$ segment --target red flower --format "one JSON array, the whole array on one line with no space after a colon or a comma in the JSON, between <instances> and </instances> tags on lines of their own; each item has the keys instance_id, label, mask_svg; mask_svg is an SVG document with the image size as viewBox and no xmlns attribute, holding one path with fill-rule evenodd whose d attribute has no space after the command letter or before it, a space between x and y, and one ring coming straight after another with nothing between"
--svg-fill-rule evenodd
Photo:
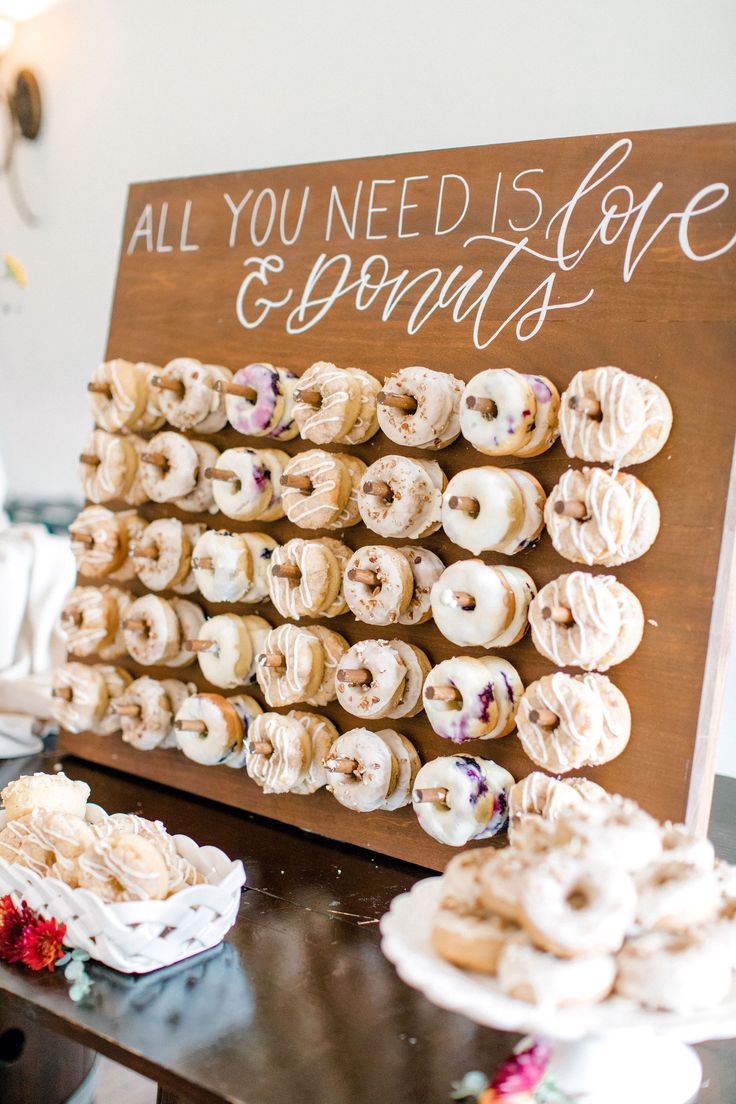
<instances>
[{"instance_id":1,"label":"red flower","mask_svg":"<svg viewBox=\"0 0 736 1104\"><path fill-rule=\"evenodd\" d=\"M50 972L54 970L56 961L64 955L63 942L66 931L66 924L60 924L53 918L46 920L39 917L27 925L23 934L21 955L23 963L35 970L41 970L47 967Z\"/></svg>"},{"instance_id":2,"label":"red flower","mask_svg":"<svg viewBox=\"0 0 736 1104\"><path fill-rule=\"evenodd\" d=\"M493 1077L490 1087L497 1090L500 1095L511 1095L533 1090L543 1078L552 1053L551 1043L544 1041L535 1041L530 1047L512 1056L504 1062Z\"/></svg>"},{"instance_id":3,"label":"red flower","mask_svg":"<svg viewBox=\"0 0 736 1104\"><path fill-rule=\"evenodd\" d=\"M23 950L22 943L26 927L33 919L33 915L25 902L22 902L21 911L15 907L10 896L5 896L0 901L0 959L9 962L17 962L22 958Z\"/></svg>"}]
</instances>

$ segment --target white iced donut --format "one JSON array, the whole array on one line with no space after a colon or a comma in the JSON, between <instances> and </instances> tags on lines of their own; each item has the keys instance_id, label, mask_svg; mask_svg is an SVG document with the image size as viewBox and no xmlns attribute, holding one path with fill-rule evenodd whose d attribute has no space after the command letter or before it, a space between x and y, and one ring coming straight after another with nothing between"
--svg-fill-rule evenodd
<instances>
[{"instance_id":1,"label":"white iced donut","mask_svg":"<svg viewBox=\"0 0 736 1104\"><path fill-rule=\"evenodd\" d=\"M120 714L123 740L140 750L150 750L163 744L170 735L173 721L173 713L170 700L163 685L155 679L144 676L133 681L119 698L117 704L122 709Z\"/></svg>"},{"instance_id":2,"label":"white iced donut","mask_svg":"<svg viewBox=\"0 0 736 1104\"><path fill-rule=\"evenodd\" d=\"M399 616L397 623L408 626L421 624L432 618L431 599L431 590L445 568L445 564L435 553L428 549L413 545L399 548L398 551L407 558L413 579L412 591L408 606Z\"/></svg>"},{"instance_id":3,"label":"white iced donut","mask_svg":"<svg viewBox=\"0 0 736 1104\"><path fill-rule=\"evenodd\" d=\"M616 962L612 955L594 954L579 958L559 958L539 949L528 939L513 936L506 941L499 954L497 966L497 982L502 992L513 999L550 1008L593 1004L602 1001L612 990L616 976Z\"/></svg>"},{"instance_id":4,"label":"white iced donut","mask_svg":"<svg viewBox=\"0 0 736 1104\"><path fill-rule=\"evenodd\" d=\"M102 503L125 497L132 483L138 467L138 453L131 439L123 436L111 434L101 430L95 430L85 445L80 458L80 479L85 498L95 503Z\"/></svg>"},{"instance_id":5,"label":"white iced donut","mask_svg":"<svg viewBox=\"0 0 736 1104\"><path fill-rule=\"evenodd\" d=\"M546 377L527 374L526 378L530 385L536 401L536 407L533 430L527 444L517 450L516 455L523 458L535 457L548 450L555 442L559 435L559 419L560 395L554 384Z\"/></svg>"},{"instance_id":6,"label":"white iced donut","mask_svg":"<svg viewBox=\"0 0 736 1104\"><path fill-rule=\"evenodd\" d=\"M115 597L115 588L75 587L65 601L60 619L62 629L65 634L69 653L75 656L84 657L99 653L100 648L110 647L116 639L119 625L119 607Z\"/></svg>"},{"instance_id":7,"label":"white iced donut","mask_svg":"<svg viewBox=\"0 0 736 1104\"><path fill-rule=\"evenodd\" d=\"M494 467L468 468L454 476L447 485L442 499L442 524L448 539L477 555L484 551L498 551L516 534L521 530L525 515L524 502L520 489L506 470Z\"/></svg>"},{"instance_id":8,"label":"white iced donut","mask_svg":"<svg viewBox=\"0 0 736 1104\"><path fill-rule=\"evenodd\" d=\"M474 376L465 387L460 404L460 428L465 439L479 451L494 456L511 455L530 444L534 430L537 404L529 378L511 369L488 369Z\"/></svg>"},{"instance_id":9,"label":"white iced donut","mask_svg":"<svg viewBox=\"0 0 736 1104\"><path fill-rule=\"evenodd\" d=\"M407 676L407 667L400 653L388 640L366 640L355 643L343 657L336 681L337 698L342 708L356 717L376 719L387 716L401 701ZM362 674L361 681L353 681Z\"/></svg>"},{"instance_id":10,"label":"white iced donut","mask_svg":"<svg viewBox=\"0 0 736 1104\"><path fill-rule=\"evenodd\" d=\"M355 617L360 621L381 626L397 623L410 604L414 589L414 580L408 557L403 551L389 546L368 545L360 548L353 553L345 568L343 590L346 602Z\"/></svg>"},{"instance_id":11,"label":"white iced donut","mask_svg":"<svg viewBox=\"0 0 736 1104\"><path fill-rule=\"evenodd\" d=\"M191 563L191 552L199 539L206 530L205 524L197 522L183 522L184 535L188 538L190 549L190 554L187 561L188 569L181 580L171 586L177 595L190 595L195 593L198 589L196 580Z\"/></svg>"},{"instance_id":12,"label":"white iced donut","mask_svg":"<svg viewBox=\"0 0 736 1104\"><path fill-rule=\"evenodd\" d=\"M515 726L516 711L524 688L515 668L505 660L494 656L476 658L460 656L445 661L434 667L425 681L423 694L425 711L433 730L441 737L460 744L472 739L495 739L509 734Z\"/></svg>"},{"instance_id":13,"label":"white iced donut","mask_svg":"<svg viewBox=\"0 0 736 1104\"><path fill-rule=\"evenodd\" d=\"M390 811L407 806L411 803L411 796L418 773L421 767L421 762L414 746L408 738L392 729L380 729L378 734L388 746L394 757L398 766L398 777L392 791L383 803L383 808Z\"/></svg>"},{"instance_id":14,"label":"white iced donut","mask_svg":"<svg viewBox=\"0 0 736 1104\"><path fill-rule=\"evenodd\" d=\"M144 666L163 664L176 657L180 649L181 632L178 618L172 603L156 595L148 594L136 599L129 608L123 627L126 645L129 655L137 662Z\"/></svg>"},{"instance_id":15,"label":"white iced donut","mask_svg":"<svg viewBox=\"0 0 736 1104\"><path fill-rule=\"evenodd\" d=\"M223 761L226 766L236 769L244 767L247 756L247 745L251 726L255 720L263 711L262 707L252 696L245 694L230 695L227 700L237 713L242 727L242 745ZM255 675L251 681L255 682Z\"/></svg>"},{"instance_id":16,"label":"white iced donut","mask_svg":"<svg viewBox=\"0 0 736 1104\"><path fill-rule=\"evenodd\" d=\"M159 681L168 698L173 719L185 700L191 695L197 692L196 684L173 678L164 678ZM172 724L168 734L159 745L164 748L177 748L176 731Z\"/></svg>"},{"instance_id":17,"label":"white iced donut","mask_svg":"<svg viewBox=\"0 0 736 1104\"><path fill-rule=\"evenodd\" d=\"M250 730L245 767L248 774L266 794L288 793L305 780L311 761L311 743L305 726L295 718L267 711L255 719Z\"/></svg>"},{"instance_id":18,"label":"white iced donut","mask_svg":"<svg viewBox=\"0 0 736 1104\"><path fill-rule=\"evenodd\" d=\"M560 415L560 433L563 446L568 456L588 461L606 462L619 465L626 454L641 439L645 423L645 403L635 377L618 368L609 366L581 371L574 375L562 397Z\"/></svg>"},{"instance_id":19,"label":"white iced donut","mask_svg":"<svg viewBox=\"0 0 736 1104\"><path fill-rule=\"evenodd\" d=\"M307 704L319 707L326 705L336 699L336 675L344 656L347 652L349 647L348 643L342 635L321 625L312 625L309 630L319 640L322 651L323 669L322 678L316 690L304 700Z\"/></svg>"},{"instance_id":20,"label":"white iced donut","mask_svg":"<svg viewBox=\"0 0 736 1104\"><path fill-rule=\"evenodd\" d=\"M380 458L366 470L358 495L358 506L363 522L368 528L382 536L418 538L436 531L441 521L442 483L444 478L440 466L434 462L422 462L408 457L393 455Z\"/></svg>"},{"instance_id":21,"label":"white iced donut","mask_svg":"<svg viewBox=\"0 0 736 1104\"><path fill-rule=\"evenodd\" d=\"M80 573L91 578L100 578L108 576L119 569L125 564L128 553L128 529L123 515L114 513L104 506L97 505L84 508L69 526L72 550Z\"/></svg>"},{"instance_id":22,"label":"white iced donut","mask_svg":"<svg viewBox=\"0 0 736 1104\"><path fill-rule=\"evenodd\" d=\"M173 518L160 518L147 525L141 537L129 551L137 576L147 589L157 591L171 588L182 581L188 574L192 549L190 539L183 523Z\"/></svg>"},{"instance_id":23,"label":"white iced donut","mask_svg":"<svg viewBox=\"0 0 736 1104\"><path fill-rule=\"evenodd\" d=\"M506 822L507 792L515 780L509 773L491 761L472 756L454 755L436 758L425 764L417 774L412 795L413 807L422 828L435 839L451 846L461 846L473 839L493 834L501 829Z\"/></svg>"},{"instance_id":24,"label":"white iced donut","mask_svg":"<svg viewBox=\"0 0 736 1104\"><path fill-rule=\"evenodd\" d=\"M431 670L431 664L425 653L417 647L399 639L394 639L390 641L391 648L398 653L406 668L406 674L398 702L393 707L386 715L389 719L399 719L405 717L413 717L423 709L422 690L424 682Z\"/></svg>"},{"instance_id":25,"label":"white iced donut","mask_svg":"<svg viewBox=\"0 0 736 1104\"><path fill-rule=\"evenodd\" d=\"M653 458L665 446L671 430L673 418L672 407L664 391L652 381L634 376L634 381L644 400L644 428L638 440L623 457L620 462L621 466L643 463Z\"/></svg>"},{"instance_id":26,"label":"white iced donut","mask_svg":"<svg viewBox=\"0 0 736 1104\"><path fill-rule=\"evenodd\" d=\"M240 600L250 603L260 602L269 597L268 572L271 558L278 545L276 540L268 534L260 532L248 532L241 534L250 550L253 567L253 575L250 587Z\"/></svg>"},{"instance_id":27,"label":"white iced donut","mask_svg":"<svg viewBox=\"0 0 736 1104\"><path fill-rule=\"evenodd\" d=\"M247 682L254 658L251 638L243 618L235 613L223 613L207 619L203 623L196 638L196 656L203 675L213 685L226 689L233 689Z\"/></svg>"},{"instance_id":28,"label":"white iced donut","mask_svg":"<svg viewBox=\"0 0 736 1104\"><path fill-rule=\"evenodd\" d=\"M450 374L417 366L405 368L385 379L383 389L378 399L378 421L381 428L390 440L406 447L435 449L450 444L459 431L457 413L464 384ZM390 401L395 395L414 403L414 409L391 405ZM454 417L453 434L449 427Z\"/></svg>"},{"instance_id":29,"label":"white iced donut","mask_svg":"<svg viewBox=\"0 0 736 1104\"><path fill-rule=\"evenodd\" d=\"M334 724L327 718L318 714L296 710L289 711L288 717L299 722L307 735L310 747L309 765L303 779L291 787L291 792L302 794L310 794L327 785L329 779L324 763L328 756L330 747L338 737L339 733Z\"/></svg>"},{"instance_id":30,"label":"white iced donut","mask_svg":"<svg viewBox=\"0 0 736 1104\"><path fill-rule=\"evenodd\" d=\"M489 566L479 559L457 561L446 568L431 590L431 603L434 619L440 632L449 640L464 647L478 645L488 647L509 628L516 612L516 598L507 579L497 568Z\"/></svg>"},{"instance_id":31,"label":"white iced donut","mask_svg":"<svg viewBox=\"0 0 736 1104\"><path fill-rule=\"evenodd\" d=\"M217 694L197 693L188 697L180 706L176 713L175 723L177 744L181 751L190 759L202 765L216 765L226 762L240 753L243 743L244 730L240 715L231 701Z\"/></svg>"},{"instance_id":32,"label":"white iced donut","mask_svg":"<svg viewBox=\"0 0 736 1104\"><path fill-rule=\"evenodd\" d=\"M118 359L102 363L93 373L88 391L91 414L96 424L100 429L113 432L143 428L139 423L146 408L148 393L148 376L142 365Z\"/></svg>"},{"instance_id":33,"label":"white iced donut","mask_svg":"<svg viewBox=\"0 0 736 1104\"><path fill-rule=\"evenodd\" d=\"M193 490L196 484L199 464L198 454L191 440L178 433L170 431L162 431L148 441L148 449L141 455L141 480L148 497L153 501L161 503L169 502L187 495Z\"/></svg>"},{"instance_id":34,"label":"white iced donut","mask_svg":"<svg viewBox=\"0 0 736 1104\"><path fill-rule=\"evenodd\" d=\"M381 734L364 728L356 728L343 733L331 746L325 765L328 775L328 789L340 804L357 812L368 812L385 807L386 801L395 790L399 777L399 764L389 744Z\"/></svg>"},{"instance_id":35,"label":"white iced donut","mask_svg":"<svg viewBox=\"0 0 736 1104\"><path fill-rule=\"evenodd\" d=\"M351 431L360 412L362 399L362 381L348 369L341 369L328 362L317 362L301 378L295 393L294 418L302 438L318 444L336 442ZM310 391L315 397L317 402L305 401L310 397Z\"/></svg>"},{"instance_id":36,"label":"white iced donut","mask_svg":"<svg viewBox=\"0 0 736 1104\"><path fill-rule=\"evenodd\" d=\"M173 500L173 504L181 510L192 513L208 512L212 513L216 512L213 487L213 482L209 474L210 470L217 462L219 455L218 449L210 443L189 438L189 442L197 455L197 463L194 485L188 493Z\"/></svg>"},{"instance_id":37,"label":"white iced donut","mask_svg":"<svg viewBox=\"0 0 736 1104\"><path fill-rule=\"evenodd\" d=\"M698 932L687 933L651 932L629 939L617 957L616 993L651 1009L690 1014L699 1010L714 1008L724 1000L731 988L732 972L724 967L722 951L719 943Z\"/></svg>"},{"instance_id":38,"label":"white iced donut","mask_svg":"<svg viewBox=\"0 0 736 1104\"><path fill-rule=\"evenodd\" d=\"M180 629L180 648L176 655L167 660L169 667L183 667L192 665L195 661L195 657L191 650L186 646L186 642L197 638L205 620L205 615L201 607L197 604L184 598L176 597L170 599L170 603L176 615Z\"/></svg>"},{"instance_id":39,"label":"white iced donut","mask_svg":"<svg viewBox=\"0 0 736 1104\"><path fill-rule=\"evenodd\" d=\"M591 565L607 563L611 558L615 558L631 530L633 515L631 499L622 485L612 474L600 468L586 468L581 470L571 469L565 472L551 492L545 510L545 520L553 545L558 553L573 562Z\"/></svg>"},{"instance_id":40,"label":"white iced donut","mask_svg":"<svg viewBox=\"0 0 736 1104\"><path fill-rule=\"evenodd\" d=\"M544 514L546 495L540 483L531 473L518 469L505 469L508 475L518 487L522 497L524 512L520 527L506 541L499 544L497 551L507 555L513 555L534 544L539 538L545 525Z\"/></svg>"},{"instance_id":41,"label":"white iced donut","mask_svg":"<svg viewBox=\"0 0 736 1104\"><path fill-rule=\"evenodd\" d=\"M192 549L191 562L198 589L209 602L235 602L243 599L250 587L253 574L253 561L250 547L243 534L219 530L207 530L201 535Z\"/></svg>"},{"instance_id":42,"label":"white iced donut","mask_svg":"<svg viewBox=\"0 0 736 1104\"><path fill-rule=\"evenodd\" d=\"M295 620L317 617L325 612L335 601L341 587L341 575L337 559L332 549L321 541L295 538L277 548L271 558L269 572L269 594L274 605L282 616Z\"/></svg>"},{"instance_id":43,"label":"white iced donut","mask_svg":"<svg viewBox=\"0 0 736 1104\"><path fill-rule=\"evenodd\" d=\"M259 516L259 521L268 522L282 519L284 515L282 499L282 491L281 478L284 469L290 460L289 455L282 450L274 448L262 448L260 451L269 473L271 484L271 496L266 507Z\"/></svg>"},{"instance_id":44,"label":"white iced donut","mask_svg":"<svg viewBox=\"0 0 736 1104\"><path fill-rule=\"evenodd\" d=\"M315 632L295 625L284 624L269 632L263 645L263 650L257 657L256 673L259 686L268 705L279 707L307 701L317 692L323 680L325 665L322 642Z\"/></svg>"},{"instance_id":45,"label":"white iced donut","mask_svg":"<svg viewBox=\"0 0 736 1104\"><path fill-rule=\"evenodd\" d=\"M528 629L528 614L531 603L537 593L535 583L523 569L513 566L497 565L496 570L503 579L513 598L513 616L506 630L490 642L488 646L499 647L507 647L519 642Z\"/></svg>"},{"instance_id":46,"label":"white iced donut","mask_svg":"<svg viewBox=\"0 0 736 1104\"><path fill-rule=\"evenodd\" d=\"M108 697L105 679L97 667L75 662L69 662L57 667L53 674L51 695L53 717L60 725L72 732L80 732L93 726L103 719L107 708Z\"/></svg>"},{"instance_id":47,"label":"white iced donut","mask_svg":"<svg viewBox=\"0 0 736 1104\"><path fill-rule=\"evenodd\" d=\"M272 487L268 460L260 450L241 447L225 450L219 457L211 475L215 502L222 513L236 520L246 521L256 519L269 507L272 497Z\"/></svg>"},{"instance_id":48,"label":"white iced donut","mask_svg":"<svg viewBox=\"0 0 736 1104\"><path fill-rule=\"evenodd\" d=\"M281 478L282 488L282 505L286 515L292 523L302 528L311 529L331 528L346 508L352 491L352 479L349 469L338 454L315 449L295 454L284 468Z\"/></svg>"},{"instance_id":49,"label":"white iced donut","mask_svg":"<svg viewBox=\"0 0 736 1104\"><path fill-rule=\"evenodd\" d=\"M559 667L577 666L587 670L595 669L604 670L603 659L612 649L622 632L621 613L618 603L607 582L609 577L578 571L560 576L543 587L532 602L528 613L534 647Z\"/></svg>"}]
</instances>

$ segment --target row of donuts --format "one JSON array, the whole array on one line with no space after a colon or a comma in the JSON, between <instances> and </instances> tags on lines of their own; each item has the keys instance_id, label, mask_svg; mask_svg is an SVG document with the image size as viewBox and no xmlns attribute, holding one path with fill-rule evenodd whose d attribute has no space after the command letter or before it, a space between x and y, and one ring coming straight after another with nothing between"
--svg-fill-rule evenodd
<instances>
[{"instance_id":1,"label":"row of donuts","mask_svg":"<svg viewBox=\"0 0 736 1104\"><path fill-rule=\"evenodd\" d=\"M521 373L509 368L485 369L466 384L451 374L417 366L404 368L386 378L382 389L374 376L358 368L339 368L328 362L314 363L301 377L269 363L250 364L236 371L188 358L176 358L161 369L149 364L115 360L100 365L88 386L92 413L99 428L109 431L149 432L159 428L166 422L178 429L204 434L220 431L228 421L241 434L288 440L298 435L316 444L362 444L381 428L389 439L408 448L440 449L449 445L461 434L478 450L488 455L536 456L549 449L560 434L568 456L626 466L650 459L665 445L673 417L667 398L656 384L611 366L577 372L562 397L547 377Z\"/></svg>"}]
</instances>

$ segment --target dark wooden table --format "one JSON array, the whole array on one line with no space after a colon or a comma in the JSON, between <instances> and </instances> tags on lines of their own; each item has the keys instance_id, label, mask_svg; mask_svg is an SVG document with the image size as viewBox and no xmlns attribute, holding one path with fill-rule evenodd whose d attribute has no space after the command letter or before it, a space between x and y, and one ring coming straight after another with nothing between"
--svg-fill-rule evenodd
<instances>
[{"instance_id":1,"label":"dark wooden table","mask_svg":"<svg viewBox=\"0 0 736 1104\"><path fill-rule=\"evenodd\" d=\"M94 987L88 1004L72 1004L63 978L54 974L36 975L22 967L0 967L0 990L20 1015L98 1051L158 1082L160 1104L178 1101L270 1104L447 1104L450 1082L472 1068L491 1071L508 1052L515 1037L479 1027L461 1017L441 1011L401 982L379 949L378 921L392 898L425 874L415 867L378 858L71 759L63 761L68 775L88 781L95 801L112 811L136 811L243 859L249 877L237 923L219 949L156 974L133 979L93 964ZM698 1047L706 1069L699 1104L736 1103L736 1045L722 1041ZM719 778L711 833L721 856L736 860L736 781ZM56 756L2 764L0 785L23 772L51 768Z\"/></svg>"}]
</instances>

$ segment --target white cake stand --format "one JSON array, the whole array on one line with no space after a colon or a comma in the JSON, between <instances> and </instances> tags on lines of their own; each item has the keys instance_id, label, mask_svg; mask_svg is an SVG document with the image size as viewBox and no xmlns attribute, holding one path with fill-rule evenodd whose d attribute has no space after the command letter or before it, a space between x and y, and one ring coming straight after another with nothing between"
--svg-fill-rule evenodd
<instances>
[{"instance_id":1,"label":"white cake stand","mask_svg":"<svg viewBox=\"0 0 736 1104\"><path fill-rule=\"evenodd\" d=\"M540 1036L555 1041L554 1054L549 1070L560 1087L580 1104L690 1104L701 1086L702 1068L698 1056L689 1044L705 1040L730 1038L736 1035L736 986L724 1003L710 1010L689 1015L646 1011L635 1003L614 997L599 1004L560 1009L532 1005L504 996L493 979L461 970L440 958L431 948L430 930L441 892L441 878L430 878L417 883L410 892L397 897L381 921L382 949L404 982L417 989L438 1006L463 1015L480 1024L502 1030Z\"/></svg>"}]
</instances>

